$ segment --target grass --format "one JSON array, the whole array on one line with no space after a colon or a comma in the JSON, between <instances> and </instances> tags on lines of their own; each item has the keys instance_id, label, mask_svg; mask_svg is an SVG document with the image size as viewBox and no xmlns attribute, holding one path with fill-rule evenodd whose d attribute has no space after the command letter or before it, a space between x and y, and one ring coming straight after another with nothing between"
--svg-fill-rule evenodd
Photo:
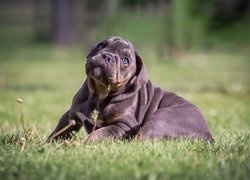
<instances>
[{"instance_id":1,"label":"grass","mask_svg":"<svg viewBox=\"0 0 250 180\"><path fill-rule=\"evenodd\" d=\"M140 142L135 140L129 141L112 141L96 142L83 145L80 140L86 135L83 130L71 141L42 145L33 128L35 126L43 141L55 126L61 114L69 107L73 96L85 78L84 65L85 53L78 49L63 49L44 46L32 47L19 47L9 50L5 47L1 47L0 62L0 117L1 121L0 132L0 178L6 179L119 179L248 179L250 172L250 103L249 55L244 53L206 52L192 52L181 60L174 62L167 61L156 53L148 51L139 51L142 58L146 61L149 77L155 85L176 92L191 101L202 109L212 131L216 142L212 144L185 139L177 140L148 141ZM24 135L21 128L18 105L15 100L19 97L24 98L23 109L25 125L30 139L22 153L21 151ZM155 62L160 57L161 61Z\"/></svg>"}]
</instances>

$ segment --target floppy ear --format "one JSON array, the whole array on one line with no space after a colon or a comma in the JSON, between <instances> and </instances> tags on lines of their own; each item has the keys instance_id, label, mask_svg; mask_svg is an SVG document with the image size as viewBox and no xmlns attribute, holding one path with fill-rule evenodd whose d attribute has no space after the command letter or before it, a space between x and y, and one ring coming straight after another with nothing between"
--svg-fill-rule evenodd
<instances>
[{"instance_id":1,"label":"floppy ear","mask_svg":"<svg viewBox=\"0 0 250 180\"><path fill-rule=\"evenodd\" d=\"M137 75L136 84L139 86L141 86L147 83L148 82L148 78L145 64L144 63L140 56L139 56L137 52L135 52L136 64L136 77Z\"/></svg>"}]
</instances>

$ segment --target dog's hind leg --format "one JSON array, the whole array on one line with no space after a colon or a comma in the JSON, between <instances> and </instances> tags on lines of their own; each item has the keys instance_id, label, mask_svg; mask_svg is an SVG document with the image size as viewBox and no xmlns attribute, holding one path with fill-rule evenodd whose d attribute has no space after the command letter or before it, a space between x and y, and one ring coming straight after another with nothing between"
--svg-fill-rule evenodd
<instances>
[{"instance_id":1,"label":"dog's hind leg","mask_svg":"<svg viewBox=\"0 0 250 180\"><path fill-rule=\"evenodd\" d=\"M172 138L174 139L182 137L186 137L194 139L213 140L212 136L209 130L208 126L201 113L194 105L190 104L185 104L187 105L173 106L175 107L160 108L150 116L146 120L144 124L138 133L138 139L155 139Z\"/></svg>"}]
</instances>

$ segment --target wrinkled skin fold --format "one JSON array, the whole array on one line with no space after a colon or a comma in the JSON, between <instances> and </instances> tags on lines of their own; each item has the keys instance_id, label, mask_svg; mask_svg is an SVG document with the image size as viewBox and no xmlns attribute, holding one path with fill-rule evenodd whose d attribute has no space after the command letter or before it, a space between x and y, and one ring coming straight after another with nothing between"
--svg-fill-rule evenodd
<instances>
[{"instance_id":1,"label":"wrinkled skin fold","mask_svg":"<svg viewBox=\"0 0 250 180\"><path fill-rule=\"evenodd\" d=\"M110 37L98 44L93 46L87 58L86 65L86 70L87 78L79 90L74 97L70 109L64 113L55 129L48 138L50 138L68 124L71 119L75 120L76 124L54 138L70 138L73 131L79 131L83 126L89 134L93 127L93 121L92 114L95 109L99 112L97 123L97 128L93 133L90 140L100 140L108 138L129 138L136 137L140 139L152 139L177 138L184 137L209 141L214 141L207 124L200 110L194 105L183 98L171 92L166 91L152 85L151 81L148 79L145 65L140 57L135 51L133 46L130 42L119 37Z\"/></svg>"}]
</instances>

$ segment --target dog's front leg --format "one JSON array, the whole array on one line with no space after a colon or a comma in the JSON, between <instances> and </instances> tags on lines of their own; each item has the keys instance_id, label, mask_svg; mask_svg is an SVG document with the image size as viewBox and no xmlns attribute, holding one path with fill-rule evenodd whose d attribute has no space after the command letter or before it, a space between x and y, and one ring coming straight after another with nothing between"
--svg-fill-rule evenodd
<instances>
[{"instance_id":1,"label":"dog's front leg","mask_svg":"<svg viewBox=\"0 0 250 180\"><path fill-rule=\"evenodd\" d=\"M91 134L88 135L91 137L86 137L85 141L87 138L88 140L89 141L101 140L108 139L114 139L127 138L131 137L136 133L137 125L131 121L127 120L122 120L124 121L119 121L107 126L100 128L96 130Z\"/></svg>"},{"instance_id":2,"label":"dog's front leg","mask_svg":"<svg viewBox=\"0 0 250 180\"><path fill-rule=\"evenodd\" d=\"M55 129L49 136L46 142L50 142L54 140L61 139L67 139L71 137L73 131L78 132L82 126L82 124L78 121L74 119L74 124L70 124L69 111L68 111L64 113L57 125ZM66 130L65 128L66 126Z\"/></svg>"}]
</instances>

